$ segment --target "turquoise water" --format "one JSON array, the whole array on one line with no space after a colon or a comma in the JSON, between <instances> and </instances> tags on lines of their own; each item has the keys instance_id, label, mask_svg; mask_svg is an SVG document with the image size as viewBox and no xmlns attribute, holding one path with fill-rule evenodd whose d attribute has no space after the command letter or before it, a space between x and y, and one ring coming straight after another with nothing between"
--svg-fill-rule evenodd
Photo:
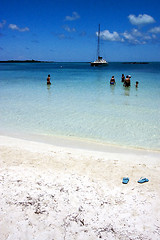
<instances>
[{"instance_id":1,"label":"turquoise water","mask_svg":"<svg viewBox=\"0 0 160 240\"><path fill-rule=\"evenodd\" d=\"M91 67L89 63L0 63L0 131L55 136L59 136L74 137L86 140L96 141L105 143L145 149L160 150L160 63L135 64L110 63L105 67ZM122 73L131 75L131 88L125 88L121 82L121 77ZM52 86L46 86L47 74L51 75ZM116 81L116 86L110 86L109 81L114 74ZM135 88L135 81L139 81L139 89Z\"/></svg>"}]
</instances>

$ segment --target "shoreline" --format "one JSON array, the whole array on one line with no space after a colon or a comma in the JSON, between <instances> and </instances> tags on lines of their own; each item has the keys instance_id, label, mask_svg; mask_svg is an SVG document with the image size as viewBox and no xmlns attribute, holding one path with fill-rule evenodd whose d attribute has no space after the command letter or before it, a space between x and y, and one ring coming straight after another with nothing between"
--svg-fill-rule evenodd
<instances>
[{"instance_id":1,"label":"shoreline","mask_svg":"<svg viewBox=\"0 0 160 240\"><path fill-rule=\"evenodd\" d=\"M156 149L147 148L141 147L137 147L128 145L122 145L109 143L98 140L84 138L80 138L72 136L49 135L39 134L33 133L35 134L26 133L13 132L6 130L2 130L1 128L0 132L0 136L4 136L14 138L30 141L38 142L63 147L68 147L80 149L91 150L102 152L107 152L112 150L114 152L118 150L123 152L143 152L141 153L149 152L155 154L160 154L160 150Z\"/></svg>"},{"instance_id":2,"label":"shoreline","mask_svg":"<svg viewBox=\"0 0 160 240\"><path fill-rule=\"evenodd\" d=\"M160 233L160 209L159 205L160 191L160 154L147 151L129 151L110 149L105 152L86 149L61 146L25 140L4 136L0 136L0 181L1 185L0 192L0 205L1 209L0 216L0 239L27 239L40 240L44 239L49 240L54 239L77 240L82 239L86 240L109 239L159 239ZM143 176L149 179L148 183L140 184L136 182ZM122 184L122 177L130 177L128 185Z\"/></svg>"}]
</instances>

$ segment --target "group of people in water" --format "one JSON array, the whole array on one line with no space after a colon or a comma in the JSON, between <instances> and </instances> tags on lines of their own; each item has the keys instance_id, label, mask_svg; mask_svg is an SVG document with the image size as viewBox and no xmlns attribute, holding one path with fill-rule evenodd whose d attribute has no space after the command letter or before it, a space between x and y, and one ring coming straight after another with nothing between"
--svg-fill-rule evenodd
<instances>
[{"instance_id":1,"label":"group of people in water","mask_svg":"<svg viewBox=\"0 0 160 240\"><path fill-rule=\"evenodd\" d=\"M129 87L131 85L131 81L130 78L131 80L131 75L127 75L125 79L124 73L123 75L122 73L121 82L123 82L123 86L125 87ZM113 75L110 81L110 85L115 85L116 84L114 76ZM51 85L50 78L50 73L47 78L47 85ZM138 86L139 82L137 80L136 82L136 86L135 84L136 88L138 88Z\"/></svg>"},{"instance_id":2,"label":"group of people in water","mask_svg":"<svg viewBox=\"0 0 160 240\"><path fill-rule=\"evenodd\" d=\"M125 87L129 87L131 85L131 81L130 78L131 80L131 75L127 75L125 79L124 73L123 75L122 73L121 82L123 82L123 86ZM116 84L114 76L113 75L110 81L110 85L115 85ZM138 88L138 86L139 82L137 80L136 82L136 86L135 84L136 88Z\"/></svg>"}]
</instances>

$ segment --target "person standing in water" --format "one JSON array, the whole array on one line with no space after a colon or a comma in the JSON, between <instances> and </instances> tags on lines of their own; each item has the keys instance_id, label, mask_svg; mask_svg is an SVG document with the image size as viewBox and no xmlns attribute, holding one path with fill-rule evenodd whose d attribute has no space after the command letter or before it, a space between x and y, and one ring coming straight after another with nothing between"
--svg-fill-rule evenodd
<instances>
[{"instance_id":1,"label":"person standing in water","mask_svg":"<svg viewBox=\"0 0 160 240\"><path fill-rule=\"evenodd\" d=\"M113 75L110 81L110 85L114 85L115 83L115 79Z\"/></svg>"},{"instance_id":2,"label":"person standing in water","mask_svg":"<svg viewBox=\"0 0 160 240\"><path fill-rule=\"evenodd\" d=\"M121 82L124 82L125 81L125 77L123 73L121 79Z\"/></svg>"},{"instance_id":3,"label":"person standing in water","mask_svg":"<svg viewBox=\"0 0 160 240\"><path fill-rule=\"evenodd\" d=\"M47 78L47 85L51 85L50 78L50 73Z\"/></svg>"},{"instance_id":4,"label":"person standing in water","mask_svg":"<svg viewBox=\"0 0 160 240\"><path fill-rule=\"evenodd\" d=\"M125 81L124 80L124 85L125 87L129 87L130 85L130 78L132 78L127 75Z\"/></svg>"}]
</instances>

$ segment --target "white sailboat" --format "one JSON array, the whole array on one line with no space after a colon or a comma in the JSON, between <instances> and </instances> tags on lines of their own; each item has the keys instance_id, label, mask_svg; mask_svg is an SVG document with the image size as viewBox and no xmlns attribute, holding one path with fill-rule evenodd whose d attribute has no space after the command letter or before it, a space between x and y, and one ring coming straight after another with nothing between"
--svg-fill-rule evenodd
<instances>
[{"instance_id":1,"label":"white sailboat","mask_svg":"<svg viewBox=\"0 0 160 240\"><path fill-rule=\"evenodd\" d=\"M98 37L98 41L97 52L97 56L98 56L97 60L96 60L93 62L91 62L91 66L101 66L109 64L108 63L106 60L101 57L100 56L100 25L99 23Z\"/></svg>"}]
</instances>

